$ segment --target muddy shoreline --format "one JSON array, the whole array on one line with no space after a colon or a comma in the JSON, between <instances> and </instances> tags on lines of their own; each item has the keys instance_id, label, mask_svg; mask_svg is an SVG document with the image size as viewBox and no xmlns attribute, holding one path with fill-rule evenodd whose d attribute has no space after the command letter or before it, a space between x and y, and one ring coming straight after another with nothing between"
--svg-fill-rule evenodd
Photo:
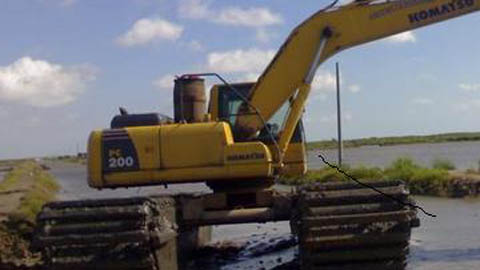
<instances>
[{"instance_id":1,"label":"muddy shoreline","mask_svg":"<svg viewBox=\"0 0 480 270\"><path fill-rule=\"evenodd\" d=\"M450 186L446 189L450 191L449 192L448 197L454 198L475 197L480 196L480 175L476 174L475 175L461 172L450 172L451 181L450 179Z\"/></svg>"}]
</instances>

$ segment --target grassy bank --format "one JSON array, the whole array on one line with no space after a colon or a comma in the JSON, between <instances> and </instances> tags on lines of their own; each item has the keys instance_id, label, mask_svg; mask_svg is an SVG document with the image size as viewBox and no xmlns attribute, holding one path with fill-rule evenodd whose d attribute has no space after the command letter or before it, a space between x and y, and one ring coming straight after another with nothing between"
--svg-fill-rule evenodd
<instances>
[{"instance_id":1,"label":"grassy bank","mask_svg":"<svg viewBox=\"0 0 480 270\"><path fill-rule=\"evenodd\" d=\"M59 185L55 182L54 178L37 163L32 161L24 161L13 165L13 169L5 175L4 180L0 184L0 208L3 212L0 218L0 270L4 266L13 264L27 264L34 263L39 260L38 254L32 253L29 249L33 231L35 218L36 214L40 211L43 204L54 199L56 193L59 189Z\"/></svg>"},{"instance_id":2,"label":"grassy bank","mask_svg":"<svg viewBox=\"0 0 480 270\"><path fill-rule=\"evenodd\" d=\"M480 195L480 173L471 171L468 173L453 171L455 168L453 164L447 160L438 160L434 161L431 168L426 167L416 164L412 159L406 158L399 158L387 167L383 169L376 167L367 167L363 166L353 167L343 167L345 171L357 179L365 181L388 180L401 180L406 182L412 194L451 197L456 197L475 196ZM340 181L351 181L349 178L332 168L324 168L319 170L311 170L304 177L298 178L293 177L280 179L280 182L288 185L295 185L319 182Z\"/></svg>"},{"instance_id":3,"label":"grassy bank","mask_svg":"<svg viewBox=\"0 0 480 270\"><path fill-rule=\"evenodd\" d=\"M0 160L0 167L8 167L15 166L21 163L29 161L32 161L32 159L3 159L5 160Z\"/></svg>"},{"instance_id":4,"label":"grassy bank","mask_svg":"<svg viewBox=\"0 0 480 270\"><path fill-rule=\"evenodd\" d=\"M3 182L0 183L0 192L3 192L11 190L21 190L24 192L19 207L11 214L22 215L33 222L36 215L41 209L44 203L53 200L57 191L58 191L59 187L52 176L41 167L38 163L31 161L21 162L21 163L14 167L14 169L6 174Z\"/></svg>"},{"instance_id":5,"label":"grassy bank","mask_svg":"<svg viewBox=\"0 0 480 270\"><path fill-rule=\"evenodd\" d=\"M36 163L31 162L24 164L23 171L24 173L28 173L30 177L34 178L32 187L27 193L22 201L20 208L18 210L19 213L32 220L34 219L38 212L40 212L41 208L46 202L54 200L55 196L59 189L59 186L54 179L53 176L44 170Z\"/></svg>"},{"instance_id":6,"label":"grassy bank","mask_svg":"<svg viewBox=\"0 0 480 270\"><path fill-rule=\"evenodd\" d=\"M432 135L420 136L409 136L387 137L376 137L366 138L347 140L344 141L344 147L356 147L370 145L386 146L391 145L407 144L430 143L458 142L467 141L480 141L480 132L473 132L469 133L465 132L466 133L449 133ZM332 140L316 141L307 143L307 147L309 150L314 149L329 149L337 147L337 141L333 139Z\"/></svg>"},{"instance_id":7,"label":"grassy bank","mask_svg":"<svg viewBox=\"0 0 480 270\"><path fill-rule=\"evenodd\" d=\"M62 155L64 156L59 156L44 158L47 160L57 162L64 162L68 163L77 164L86 165L87 161L86 155L79 156L71 155Z\"/></svg>"}]
</instances>

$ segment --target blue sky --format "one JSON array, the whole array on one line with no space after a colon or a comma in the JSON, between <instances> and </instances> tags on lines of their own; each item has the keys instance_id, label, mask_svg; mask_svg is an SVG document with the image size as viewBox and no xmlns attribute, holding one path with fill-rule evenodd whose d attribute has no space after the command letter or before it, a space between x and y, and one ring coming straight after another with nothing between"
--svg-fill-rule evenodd
<instances>
[{"instance_id":1,"label":"blue sky","mask_svg":"<svg viewBox=\"0 0 480 270\"><path fill-rule=\"evenodd\" d=\"M172 75L203 71L216 71L232 81L252 80L259 75L293 27L329 2L314 0L292 1L282 0L242 1L186 0L178 1L156 0L107 1L89 0L5 0L0 3L0 120L2 124L0 135L0 158L10 158L75 153L77 146L84 151L89 132L94 129L107 127L118 106L124 106L132 112L157 111L171 115ZM305 117L308 140L332 138L336 136L335 121L334 63L339 60L342 70L344 124L344 135L348 138L394 135L417 134L480 130L480 81L479 70L480 13L467 16L344 51L322 65L315 81Z\"/></svg>"}]
</instances>

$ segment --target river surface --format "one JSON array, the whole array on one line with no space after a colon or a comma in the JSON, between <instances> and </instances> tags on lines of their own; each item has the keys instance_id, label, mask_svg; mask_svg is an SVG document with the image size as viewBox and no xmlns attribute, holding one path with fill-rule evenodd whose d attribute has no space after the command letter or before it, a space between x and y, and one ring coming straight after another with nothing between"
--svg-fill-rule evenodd
<instances>
[{"instance_id":1,"label":"river surface","mask_svg":"<svg viewBox=\"0 0 480 270\"><path fill-rule=\"evenodd\" d=\"M104 190L100 191L90 188L87 183L86 169L85 166L71 163L55 162L46 162L45 164L50 167L50 171L58 180L61 186L61 190L58 195L58 199L63 200L97 199L106 198L113 198L124 197L141 196L153 194L163 194L174 195L180 193L195 193L208 192L210 191L206 185L202 184L185 184L169 185L168 187L162 186L135 188L122 188L114 190Z\"/></svg>"},{"instance_id":2,"label":"river surface","mask_svg":"<svg viewBox=\"0 0 480 270\"><path fill-rule=\"evenodd\" d=\"M386 146L366 146L354 148L345 148L343 152L343 160L345 164L354 165L360 165L386 167L399 157L409 157L426 166L430 166L435 159L446 159L454 163L458 169L465 170L470 168L475 169L479 169L480 153L480 142L457 142L429 144L421 144ZM324 166L321 161L316 155L321 154L330 161L336 163L338 159L338 151L334 149L322 150L321 149L308 152L309 168L319 168Z\"/></svg>"},{"instance_id":3,"label":"river surface","mask_svg":"<svg viewBox=\"0 0 480 270\"><path fill-rule=\"evenodd\" d=\"M437 269L448 269L461 270L480 269L480 200L451 199L424 197L416 197L417 202L429 211L437 214L438 218L431 218L419 214L422 223L421 227L414 230L411 242L411 256L408 269L432 270ZM58 199L65 200L95 198L107 198L136 196L152 194L172 194L190 192L209 192L208 188L202 184L173 185L168 188L162 187L135 188L127 190L123 189L111 191L97 191L89 188L86 183L86 171L84 166L64 163L50 163L51 172L63 187ZM213 232L213 241L219 241L248 242L254 248L261 248L279 239L288 238L290 233L288 222L279 222L275 223L215 226ZM214 269L270 269L282 263L294 259L295 248L288 249L253 257L245 256Z\"/></svg>"},{"instance_id":4,"label":"river surface","mask_svg":"<svg viewBox=\"0 0 480 270\"><path fill-rule=\"evenodd\" d=\"M436 219L420 215L421 221L421 226L414 230L412 238L411 249L411 256L410 269L432 270L437 269L462 270L480 269L480 199L474 199L470 200L464 199L452 199L425 197L416 197L417 203L437 215Z\"/></svg>"}]
</instances>

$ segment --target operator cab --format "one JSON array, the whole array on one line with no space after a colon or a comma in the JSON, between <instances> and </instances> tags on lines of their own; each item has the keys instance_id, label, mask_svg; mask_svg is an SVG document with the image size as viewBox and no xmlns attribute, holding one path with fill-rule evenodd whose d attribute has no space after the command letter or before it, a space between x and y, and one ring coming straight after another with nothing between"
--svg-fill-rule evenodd
<instances>
[{"instance_id":1,"label":"operator cab","mask_svg":"<svg viewBox=\"0 0 480 270\"><path fill-rule=\"evenodd\" d=\"M233 90L229 86L223 85L216 85L212 88L210 96L209 109L212 119L217 119L226 122L230 125L235 141L239 141L238 131L235 130L235 124L236 120L239 115L239 110L243 102L242 98ZM284 158L286 168L285 172L289 175L303 175L306 170L306 160L305 135L302 121L300 120L297 125ZM290 106L290 101L287 101L267 122L265 128L258 132L255 141L260 141L264 143L274 152L274 145L272 141L272 136L278 141ZM238 83L231 86L246 98L251 88L254 86L254 83ZM269 135L268 127L272 135Z\"/></svg>"},{"instance_id":2,"label":"operator cab","mask_svg":"<svg viewBox=\"0 0 480 270\"><path fill-rule=\"evenodd\" d=\"M234 126L235 126L236 119L239 114L239 108L243 102L241 97L236 92L231 90L228 86L223 85L211 91L218 91L217 97L218 113L217 113L211 117L217 118L221 121L228 122L231 126L234 137L237 133ZM283 124L289 108L289 102L286 102L280 109L266 124L273 136L278 140L281 132L283 128ZM296 128L291 141L293 143L304 143L304 134L302 121L300 121ZM245 97L248 96L249 90L253 87L254 83L242 83L233 85L233 87ZM257 139L267 144L271 144L271 137L268 133L268 129L264 127L257 135ZM210 102L210 110L212 106L212 102Z\"/></svg>"}]
</instances>

